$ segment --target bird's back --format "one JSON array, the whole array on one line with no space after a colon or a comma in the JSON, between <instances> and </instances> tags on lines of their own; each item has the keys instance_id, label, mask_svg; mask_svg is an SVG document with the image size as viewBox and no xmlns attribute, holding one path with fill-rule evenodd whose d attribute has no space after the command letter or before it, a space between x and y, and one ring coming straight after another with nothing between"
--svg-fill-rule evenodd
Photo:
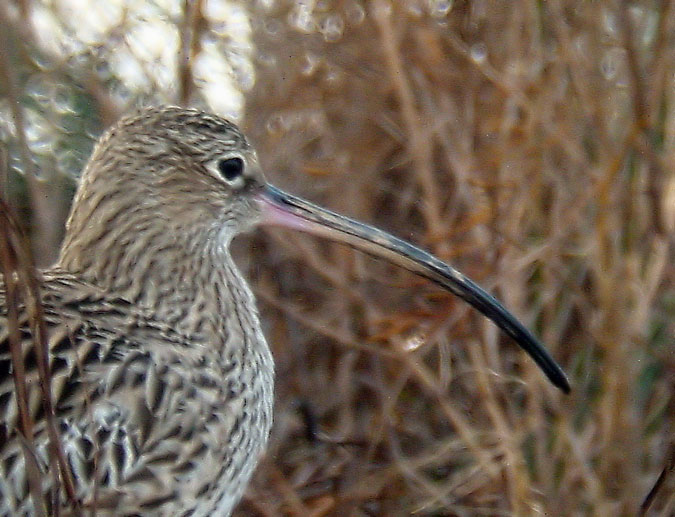
<instances>
[{"instance_id":1,"label":"bird's back","mask_svg":"<svg viewBox=\"0 0 675 517\"><path fill-rule=\"evenodd\" d=\"M200 342L201 336L185 336L124 299L103 292L59 270L46 273L41 293L49 336L49 356L52 380L52 397L63 450L74 480L77 496L84 507L96 506L97 514L179 515L193 509L193 515L227 514L242 493L266 439L271 423L271 394L258 393L245 383L241 370L249 367L235 357L213 353L214 347ZM0 503L0 516L35 514L28 490L23 442L18 433L18 414L10 354L5 297L0 285ZM49 443L36 359L27 313L22 308L19 319L34 437L28 453L34 454L40 467L44 501L50 505L48 493L54 478L47 467Z\"/></svg>"}]
</instances>

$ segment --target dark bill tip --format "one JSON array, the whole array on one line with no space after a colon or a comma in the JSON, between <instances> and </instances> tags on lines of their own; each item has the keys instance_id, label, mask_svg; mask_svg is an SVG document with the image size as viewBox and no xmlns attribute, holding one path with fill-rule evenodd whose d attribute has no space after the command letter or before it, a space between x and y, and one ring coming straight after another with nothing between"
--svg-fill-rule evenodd
<instances>
[{"instance_id":1,"label":"dark bill tip","mask_svg":"<svg viewBox=\"0 0 675 517\"><path fill-rule=\"evenodd\" d=\"M564 372L534 335L515 318L500 302L463 274L427 252L383 231L324 209L268 185L255 196L261 207L263 224L282 226L314 234L347 244L371 255L385 259L392 263L431 280L464 300L481 312L518 343L532 358L554 385L566 393L570 393L570 384Z\"/></svg>"}]
</instances>

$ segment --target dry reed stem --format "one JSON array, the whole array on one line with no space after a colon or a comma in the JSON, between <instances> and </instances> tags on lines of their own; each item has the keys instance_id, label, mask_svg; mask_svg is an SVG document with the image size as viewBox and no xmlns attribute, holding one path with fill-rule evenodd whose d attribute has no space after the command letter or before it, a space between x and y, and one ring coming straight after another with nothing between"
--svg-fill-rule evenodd
<instances>
[{"instance_id":1,"label":"dry reed stem","mask_svg":"<svg viewBox=\"0 0 675 517\"><path fill-rule=\"evenodd\" d=\"M36 513L41 515L46 512L41 486L42 473L34 450L33 437L34 424L29 410L29 396L24 359L24 350L19 327L20 304L27 313L27 319L30 325L38 370L41 398L44 409L49 446L50 472L54 480L54 489L51 495L51 506L58 515L60 507L60 488L64 488L68 503L72 506L73 515L79 515L79 506L69 465L66 460L57 426L52 398L50 362L48 348L49 339L39 292L39 285L27 247L9 206L0 198L0 218L3 242L1 255L2 269L8 312L7 317L10 339L10 347L20 424L20 431L25 458L30 490Z\"/></svg>"},{"instance_id":2,"label":"dry reed stem","mask_svg":"<svg viewBox=\"0 0 675 517\"><path fill-rule=\"evenodd\" d=\"M293 25L295 0L279 0L269 5L248 3L257 50L256 87L248 92L245 124L274 183L435 250L492 290L542 338L571 375L575 390L563 399L543 382L538 371L492 328L452 298L415 279L340 248L285 234L254 237L250 270L278 364L278 410L272 446L240 515L329 514L372 515L505 515L534 513L596 515L634 515L661 474L673 425L672 295L675 162L675 112L669 71L675 68L673 2L517 2L456 2L443 17L427 14L434 2L342 1L317 5L311 15L316 27ZM114 118L107 86L88 69L86 88L104 119ZM299 400L312 405L318 439L306 440L297 409ZM667 514L674 504L664 488L650 502L651 515ZM321 32L332 15L342 16L344 32L333 42ZM177 87L199 103L200 85ZM183 39L193 41L197 28L184 26ZM203 11L199 30L209 36L208 19Z\"/></svg>"}]
</instances>

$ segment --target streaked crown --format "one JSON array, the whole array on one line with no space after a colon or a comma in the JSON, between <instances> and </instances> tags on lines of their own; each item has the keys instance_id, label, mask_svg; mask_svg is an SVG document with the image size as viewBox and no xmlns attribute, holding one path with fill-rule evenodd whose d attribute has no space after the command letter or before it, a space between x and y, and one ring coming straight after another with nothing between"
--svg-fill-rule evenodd
<instances>
[{"instance_id":1,"label":"streaked crown","mask_svg":"<svg viewBox=\"0 0 675 517\"><path fill-rule=\"evenodd\" d=\"M84 171L73 205L60 258L60 266L74 273L79 273L104 285L112 285L95 258L105 250L106 255L123 264L131 246L144 247L149 253L154 248L165 247L179 240L183 249L198 248L201 243L214 240L226 245L233 236L255 224L259 210L251 197L265 183L255 152L239 129L232 123L219 117L196 110L175 107L145 108L134 115L122 119L103 136L97 145Z\"/></svg>"}]
</instances>

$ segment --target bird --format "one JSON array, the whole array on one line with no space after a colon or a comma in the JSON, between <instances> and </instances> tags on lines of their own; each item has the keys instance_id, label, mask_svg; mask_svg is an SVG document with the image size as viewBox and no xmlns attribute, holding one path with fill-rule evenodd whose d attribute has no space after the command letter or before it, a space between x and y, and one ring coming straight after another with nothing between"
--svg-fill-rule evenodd
<instances>
[{"instance_id":1,"label":"bird","mask_svg":"<svg viewBox=\"0 0 675 517\"><path fill-rule=\"evenodd\" d=\"M73 493L69 496L50 473L49 434L27 308L21 306L19 316L30 415L34 422L32 439L22 437L12 372L6 280L0 289L0 516L68 514L68 507L102 515L229 516L242 496L267 443L273 421L274 361L262 330L254 296L229 252L233 237L261 225L287 227L343 243L421 275L468 302L494 322L528 353L554 385L568 393L571 387L565 373L535 337L500 302L460 272L420 248L370 226L342 216L287 193L267 183L254 149L234 122L197 109L169 106L145 107L121 119L99 138L80 178L57 263L40 273L40 291L48 335L48 355L53 413ZM30 495L26 458L38 468L41 498Z\"/></svg>"}]
</instances>

